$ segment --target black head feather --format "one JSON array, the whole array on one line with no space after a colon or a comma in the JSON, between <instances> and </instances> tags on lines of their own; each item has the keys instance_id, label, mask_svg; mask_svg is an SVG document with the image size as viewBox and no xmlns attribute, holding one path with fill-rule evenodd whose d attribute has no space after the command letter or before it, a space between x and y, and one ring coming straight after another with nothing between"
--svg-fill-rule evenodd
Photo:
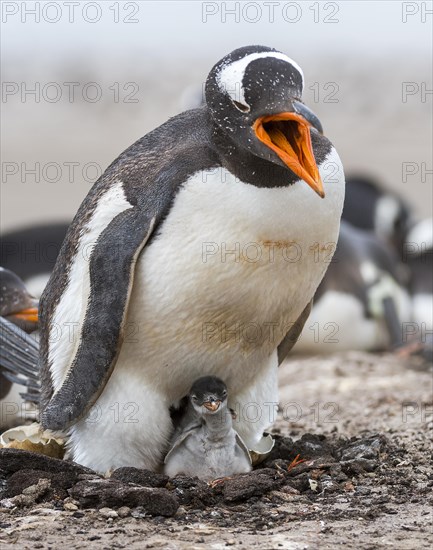
<instances>
[{"instance_id":1,"label":"black head feather","mask_svg":"<svg viewBox=\"0 0 433 550\"><path fill-rule=\"evenodd\" d=\"M227 394L227 389L226 385L222 380L217 377L213 376L206 376L200 378L195 381L190 390L189 395L196 397L197 401L201 402L208 398L210 394L211 395L218 399L222 401L226 398Z\"/></svg>"}]
</instances>

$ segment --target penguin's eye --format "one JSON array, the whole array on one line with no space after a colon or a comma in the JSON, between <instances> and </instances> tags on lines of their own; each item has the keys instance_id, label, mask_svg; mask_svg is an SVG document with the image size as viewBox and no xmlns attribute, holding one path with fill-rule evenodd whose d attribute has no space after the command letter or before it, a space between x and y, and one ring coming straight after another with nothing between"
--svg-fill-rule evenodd
<instances>
[{"instance_id":1,"label":"penguin's eye","mask_svg":"<svg viewBox=\"0 0 433 550\"><path fill-rule=\"evenodd\" d=\"M237 109L245 113L250 111L250 106L247 105L242 103L235 100L232 100L232 102Z\"/></svg>"},{"instance_id":2,"label":"penguin's eye","mask_svg":"<svg viewBox=\"0 0 433 550\"><path fill-rule=\"evenodd\" d=\"M223 390L222 394L224 398L225 397L227 396L227 390Z\"/></svg>"}]
</instances>

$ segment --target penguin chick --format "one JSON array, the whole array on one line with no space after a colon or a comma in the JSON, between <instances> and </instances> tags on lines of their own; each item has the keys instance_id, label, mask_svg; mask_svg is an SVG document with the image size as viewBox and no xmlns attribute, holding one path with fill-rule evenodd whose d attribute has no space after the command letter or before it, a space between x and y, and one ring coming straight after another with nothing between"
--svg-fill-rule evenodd
<instances>
[{"instance_id":1,"label":"penguin chick","mask_svg":"<svg viewBox=\"0 0 433 550\"><path fill-rule=\"evenodd\" d=\"M252 468L250 456L247 448L238 434L234 430L232 422L232 415L227 405L227 387L221 379L213 376L205 376L195 381L188 394L188 405L184 416L175 432L172 440L173 444L165 459L165 473L171 477L181 474L202 479L206 481L239 473L249 472Z\"/></svg>"}]
</instances>

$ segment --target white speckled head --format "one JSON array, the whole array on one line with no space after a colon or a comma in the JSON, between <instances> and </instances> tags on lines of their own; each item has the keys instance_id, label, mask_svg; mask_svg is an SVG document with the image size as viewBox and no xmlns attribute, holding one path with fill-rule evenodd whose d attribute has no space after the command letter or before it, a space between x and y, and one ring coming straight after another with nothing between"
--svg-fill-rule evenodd
<instances>
[{"instance_id":1,"label":"white speckled head","mask_svg":"<svg viewBox=\"0 0 433 550\"><path fill-rule=\"evenodd\" d=\"M290 66L289 70L299 73L301 80L301 93L304 86L304 78L302 70L297 63L286 55L282 53L274 51L261 51L247 54L239 59L222 64L216 77L218 85L221 91L228 94L234 101L241 104L248 112L251 108L245 97L245 92L244 81L245 75L250 64L260 59L266 59L268 62L274 60L279 60L286 63Z\"/></svg>"},{"instance_id":2,"label":"white speckled head","mask_svg":"<svg viewBox=\"0 0 433 550\"><path fill-rule=\"evenodd\" d=\"M228 100L242 113L246 113L266 107L267 111L273 108L280 108L282 103L292 98L300 99L304 85L304 79L302 70L297 63L285 54L264 46L248 46L233 51L218 62L211 71L208 78L206 88L206 102L213 104L216 110ZM217 97L217 102L213 100Z\"/></svg>"}]
</instances>

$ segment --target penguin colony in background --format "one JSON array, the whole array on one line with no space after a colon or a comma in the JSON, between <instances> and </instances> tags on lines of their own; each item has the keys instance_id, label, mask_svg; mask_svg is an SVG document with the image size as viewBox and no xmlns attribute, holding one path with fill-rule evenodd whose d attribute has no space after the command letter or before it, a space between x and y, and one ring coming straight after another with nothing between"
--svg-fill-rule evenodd
<instances>
[{"instance_id":1,"label":"penguin colony in background","mask_svg":"<svg viewBox=\"0 0 433 550\"><path fill-rule=\"evenodd\" d=\"M255 402L266 412L265 403L278 403L277 368L296 340L309 311L311 301L328 264L316 261L309 249L314 242L324 243L337 240L344 195L344 177L341 162L331 142L323 135L319 119L301 102L304 80L301 68L284 54L267 47L253 46L236 50L217 63L207 77L205 106L176 116L132 145L114 161L92 188L72 222L40 304L42 384L41 420L45 429L68 430L70 454L74 460L101 472L124 465L155 469L161 465L173 427L168 409L186 395L196 379L206 374L220 377L228 387L228 407ZM221 260L218 254L203 256L210 242L220 248L255 243L264 251L259 262ZM241 415L235 427L246 446L254 450L270 420L264 412L256 423ZM226 338L220 331L253 323L261 327L274 326L273 334L259 338ZM303 253L299 261L290 263L282 254L275 254L272 262L264 252L295 241ZM113 422L112 403L117 403L131 422ZM339 169L332 183L325 180L323 168L328 161ZM57 329L75 323L75 338ZM95 242L89 257L82 255ZM86 421L97 413L98 422ZM204 329L210 326L215 329L211 335Z\"/></svg>"},{"instance_id":2,"label":"penguin colony in background","mask_svg":"<svg viewBox=\"0 0 433 550\"><path fill-rule=\"evenodd\" d=\"M295 350L306 353L320 353L350 350L373 351L395 349L417 342L425 350L420 352L427 358L431 356L431 341L427 333L433 329L433 251L432 242L433 222L430 218L416 223L409 206L396 194L385 189L369 177L355 175L346 178L346 192L339 237L335 253L329 263L329 268L315 295L313 309Z\"/></svg>"}]
</instances>

